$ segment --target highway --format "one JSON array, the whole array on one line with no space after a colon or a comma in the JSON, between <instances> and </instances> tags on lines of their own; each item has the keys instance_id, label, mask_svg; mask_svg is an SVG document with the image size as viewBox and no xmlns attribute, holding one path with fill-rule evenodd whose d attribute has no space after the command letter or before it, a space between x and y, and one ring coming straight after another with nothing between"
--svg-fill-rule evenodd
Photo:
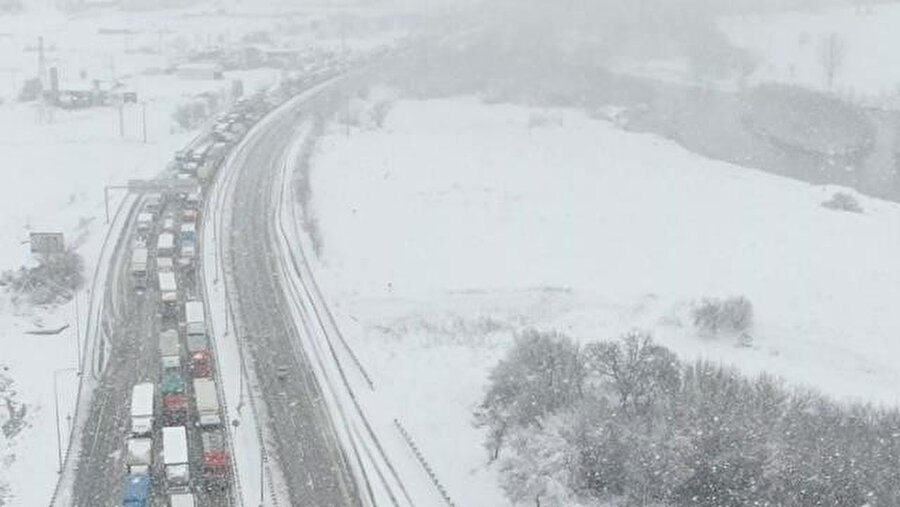
<instances>
[{"instance_id":1,"label":"highway","mask_svg":"<svg viewBox=\"0 0 900 507\"><path fill-rule=\"evenodd\" d=\"M109 331L110 355L95 393L83 434L81 455L76 470L72 505L87 507L120 505L125 477L125 448L130 429L130 403L132 386L142 382L159 383L161 367L159 352L159 333L164 327L178 327L176 318L163 316L160 311L159 293L152 282L152 270L147 290L142 293L136 292L129 270L129 258L136 241L135 220L139 205L131 210L127 225L113 256L105 296L107 303L102 325ZM159 430L153 433L154 444L153 487L154 505L167 506L162 468ZM200 506L234 506L233 492L229 489L205 491L196 479L194 490ZM192 478L201 477L200 460L202 453L199 430L189 427L189 445L192 458ZM195 297L198 292L195 277L182 273L178 278L183 297ZM157 396L157 427L161 426L161 405ZM148 246L153 257L155 234L151 234ZM176 207L170 204L169 208L173 213Z\"/></svg>"},{"instance_id":2,"label":"highway","mask_svg":"<svg viewBox=\"0 0 900 507\"><path fill-rule=\"evenodd\" d=\"M284 155L316 105L315 101L306 101L276 113L276 117L246 143L234 162L235 178L229 223L224 223L228 246L223 259L229 277L235 311L239 316L237 332L247 342L268 415L267 425L275 444L277 461L289 491L290 505L329 506L361 506L361 501L348 458L337 437L318 382L297 337L298 332L290 315L290 309L284 295L283 282L278 276L279 253L272 249L275 242L273 227L281 185L281 173Z\"/></svg>"}]
</instances>

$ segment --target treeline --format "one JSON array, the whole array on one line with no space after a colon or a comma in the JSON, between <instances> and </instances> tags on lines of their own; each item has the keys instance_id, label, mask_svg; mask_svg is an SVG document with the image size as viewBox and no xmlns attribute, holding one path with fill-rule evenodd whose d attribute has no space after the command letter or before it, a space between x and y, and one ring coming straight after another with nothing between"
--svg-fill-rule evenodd
<instances>
[{"instance_id":1,"label":"treeline","mask_svg":"<svg viewBox=\"0 0 900 507\"><path fill-rule=\"evenodd\" d=\"M900 505L900 417L899 411L836 403L817 393L787 388L769 375L750 378L733 369L702 361L684 365L670 350L654 343L647 333L634 332L617 341L579 345L564 336L530 331L519 336L509 353L492 371L488 390L475 415L477 424L486 427L489 459L499 464L503 489L514 504L544 507L570 505L733 507L742 506L779 507L895 507Z\"/></svg>"}]
</instances>

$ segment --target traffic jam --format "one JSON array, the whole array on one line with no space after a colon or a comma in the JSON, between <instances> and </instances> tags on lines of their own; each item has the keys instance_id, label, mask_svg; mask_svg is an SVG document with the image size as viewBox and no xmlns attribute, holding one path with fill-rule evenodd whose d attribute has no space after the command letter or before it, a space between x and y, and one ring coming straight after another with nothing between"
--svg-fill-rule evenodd
<instances>
[{"instance_id":1,"label":"traffic jam","mask_svg":"<svg viewBox=\"0 0 900 507\"><path fill-rule=\"evenodd\" d=\"M130 254L130 282L135 293L144 299L143 304L155 305L160 323L158 338L158 376L154 382L142 382L132 386L130 431L125 444L124 490L121 505L129 507L146 507L155 504L153 499L163 497L170 507L231 504L231 465L223 409L221 405L200 282L197 276L199 232L204 190L231 149L273 105L261 95L238 101L230 112L219 116L211 130L194 143L192 148L176 154L166 177L197 182L195 190L185 193L146 194L135 222L135 238Z\"/></svg>"}]
</instances>

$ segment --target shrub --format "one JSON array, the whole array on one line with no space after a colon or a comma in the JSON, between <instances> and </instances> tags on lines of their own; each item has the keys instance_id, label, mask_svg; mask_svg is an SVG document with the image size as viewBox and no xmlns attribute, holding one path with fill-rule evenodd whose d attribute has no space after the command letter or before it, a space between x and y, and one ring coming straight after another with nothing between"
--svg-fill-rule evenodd
<instances>
[{"instance_id":1,"label":"shrub","mask_svg":"<svg viewBox=\"0 0 900 507\"><path fill-rule=\"evenodd\" d=\"M732 334L737 333L742 334L747 332L752 327L753 321L753 308L749 300L742 296L737 296L722 300L715 298L706 298L693 308L693 320L695 327L704 332L713 335L717 335L723 332Z\"/></svg>"},{"instance_id":2,"label":"shrub","mask_svg":"<svg viewBox=\"0 0 900 507\"><path fill-rule=\"evenodd\" d=\"M863 210L857 199L851 194L844 192L836 192L829 200L822 203L822 206L829 209L857 213L861 213Z\"/></svg>"},{"instance_id":3,"label":"shrub","mask_svg":"<svg viewBox=\"0 0 900 507\"><path fill-rule=\"evenodd\" d=\"M44 256L38 266L31 268L22 267L17 271L8 271L3 274L2 284L10 286L15 292L28 296L31 303L41 305L67 302L71 299L74 293L83 283L83 262L79 254L73 250L68 250L61 254Z\"/></svg>"}]
</instances>

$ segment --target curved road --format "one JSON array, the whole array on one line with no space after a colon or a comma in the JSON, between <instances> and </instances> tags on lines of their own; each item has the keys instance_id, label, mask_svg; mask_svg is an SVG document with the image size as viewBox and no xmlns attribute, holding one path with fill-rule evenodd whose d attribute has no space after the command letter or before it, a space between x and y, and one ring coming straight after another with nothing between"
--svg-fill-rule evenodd
<instances>
[{"instance_id":1,"label":"curved road","mask_svg":"<svg viewBox=\"0 0 900 507\"><path fill-rule=\"evenodd\" d=\"M357 487L345 454L335 433L333 424L308 358L297 344L298 331L291 318L280 279L274 274L278 272L278 254L274 247L273 227L281 184L280 177L283 160L300 128L319 102L314 99L276 112L274 117L248 140L234 161L236 176L231 213L231 223L224 224L230 235L224 261L230 274L236 312L239 316L238 333L248 344L268 414L268 425L276 447L279 464L288 487L291 505L334 507L361 505Z\"/></svg>"}]
</instances>

